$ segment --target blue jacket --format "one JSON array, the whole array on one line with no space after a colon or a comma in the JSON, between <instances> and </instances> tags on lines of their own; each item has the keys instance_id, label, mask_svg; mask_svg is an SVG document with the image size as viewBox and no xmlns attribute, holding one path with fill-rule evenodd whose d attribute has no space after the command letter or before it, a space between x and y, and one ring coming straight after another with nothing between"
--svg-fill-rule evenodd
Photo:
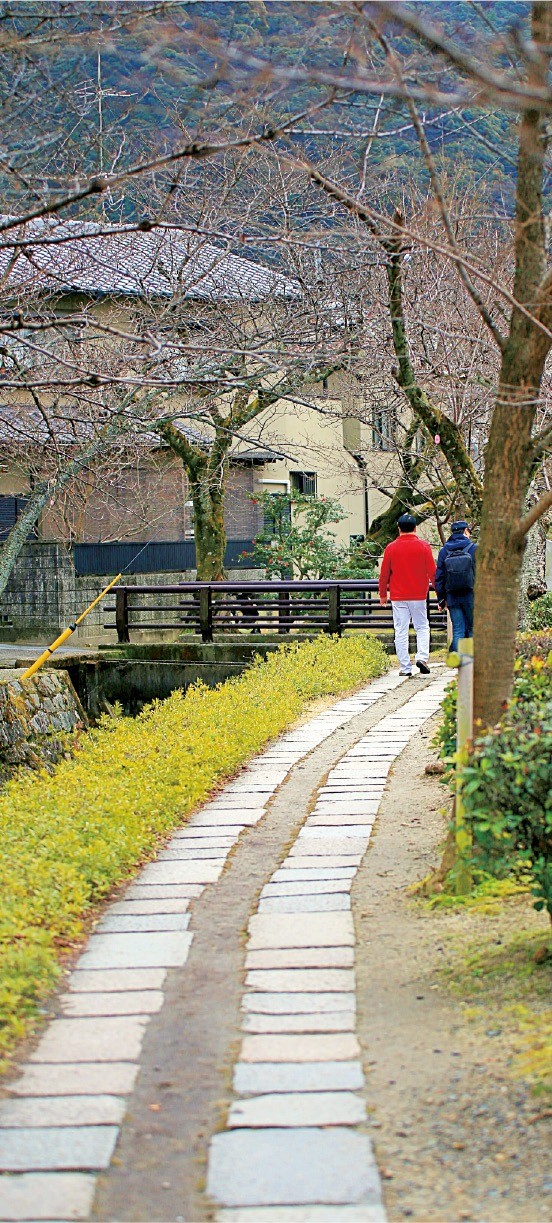
<instances>
[{"instance_id":1,"label":"blue jacket","mask_svg":"<svg viewBox=\"0 0 552 1223\"><path fill-rule=\"evenodd\" d=\"M466 599L473 599L473 591L464 594L452 593L446 593L446 578L445 561L447 556L454 552L467 551L472 557L475 565L475 556L477 545L471 541L463 533L451 534L449 539L440 550L438 557L434 585L439 603L446 603L449 608L462 605Z\"/></svg>"}]
</instances>

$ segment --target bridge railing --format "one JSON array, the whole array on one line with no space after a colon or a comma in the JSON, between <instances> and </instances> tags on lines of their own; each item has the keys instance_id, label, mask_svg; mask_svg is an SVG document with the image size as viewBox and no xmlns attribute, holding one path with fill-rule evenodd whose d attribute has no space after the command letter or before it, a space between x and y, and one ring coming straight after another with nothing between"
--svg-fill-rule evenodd
<instances>
[{"instance_id":1,"label":"bridge railing","mask_svg":"<svg viewBox=\"0 0 552 1223\"><path fill-rule=\"evenodd\" d=\"M106 628L116 628L119 642L129 642L131 633L141 631L179 630L199 633L205 642L212 641L216 633L243 630L254 632L267 631L280 634L323 631L339 635L346 629L384 630L393 627L391 606L380 607L377 582L374 578L362 580L296 580L245 582L192 582L170 585L141 585L119 586L116 591L115 622L107 623ZM445 614L439 611L434 593L430 593L428 604L430 628L443 631L446 626Z\"/></svg>"}]
</instances>

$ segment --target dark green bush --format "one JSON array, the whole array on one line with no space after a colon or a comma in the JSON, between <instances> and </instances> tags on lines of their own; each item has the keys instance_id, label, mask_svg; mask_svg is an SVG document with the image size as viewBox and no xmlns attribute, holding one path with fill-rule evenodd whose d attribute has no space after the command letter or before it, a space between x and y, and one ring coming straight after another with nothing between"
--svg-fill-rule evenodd
<instances>
[{"instance_id":1,"label":"dark green bush","mask_svg":"<svg viewBox=\"0 0 552 1223\"><path fill-rule=\"evenodd\" d=\"M518 635L516 644L516 648L518 657L528 660L534 657L547 658L552 651L552 628L548 629L544 629L527 632Z\"/></svg>"},{"instance_id":2,"label":"dark green bush","mask_svg":"<svg viewBox=\"0 0 552 1223\"><path fill-rule=\"evenodd\" d=\"M530 628L534 630L539 630L547 628L552 628L552 591L540 597L530 604L528 612Z\"/></svg>"},{"instance_id":3,"label":"dark green bush","mask_svg":"<svg viewBox=\"0 0 552 1223\"><path fill-rule=\"evenodd\" d=\"M518 866L531 875L536 909L546 908L552 916L552 660L552 654L547 658L518 659L513 697L500 723L486 734L475 740L469 761L463 771L463 793L467 820L471 825L478 850L478 865L496 874L506 874Z\"/></svg>"}]
</instances>

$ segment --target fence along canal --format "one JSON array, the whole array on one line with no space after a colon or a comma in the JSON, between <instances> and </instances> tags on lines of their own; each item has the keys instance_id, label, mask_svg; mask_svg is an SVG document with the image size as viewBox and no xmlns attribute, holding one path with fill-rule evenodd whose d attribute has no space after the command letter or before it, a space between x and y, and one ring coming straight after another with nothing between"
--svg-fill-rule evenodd
<instances>
[{"instance_id":1,"label":"fence along canal","mask_svg":"<svg viewBox=\"0 0 552 1223\"><path fill-rule=\"evenodd\" d=\"M296 632L307 633L322 631L338 635L347 629L362 629L377 632L393 627L391 606L383 608L379 604L378 584L375 579L334 581L326 580L307 580L227 582L187 582L169 585L131 585L117 587L115 606L109 609L116 619L105 624L106 629L116 628L119 642L130 642L130 634L142 630L178 630L198 633L204 642L212 641L215 633L247 629L252 632L266 631L284 635ZM445 614L439 610L435 596L432 591L427 601L430 629L442 632L446 626Z\"/></svg>"}]
</instances>

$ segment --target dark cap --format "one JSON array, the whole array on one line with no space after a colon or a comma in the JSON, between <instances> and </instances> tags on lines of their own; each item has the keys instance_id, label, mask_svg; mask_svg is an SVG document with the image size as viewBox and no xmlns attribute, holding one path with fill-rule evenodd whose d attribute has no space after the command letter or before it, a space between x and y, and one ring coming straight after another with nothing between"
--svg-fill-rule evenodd
<instances>
[{"instance_id":1,"label":"dark cap","mask_svg":"<svg viewBox=\"0 0 552 1223\"><path fill-rule=\"evenodd\" d=\"M452 523L450 529L452 534L463 533L466 529L470 530L469 523L465 520L459 520Z\"/></svg>"},{"instance_id":2,"label":"dark cap","mask_svg":"<svg viewBox=\"0 0 552 1223\"><path fill-rule=\"evenodd\" d=\"M397 520L397 524L400 530L409 533L415 530L417 524L416 519L413 515L407 512L402 514Z\"/></svg>"}]
</instances>

